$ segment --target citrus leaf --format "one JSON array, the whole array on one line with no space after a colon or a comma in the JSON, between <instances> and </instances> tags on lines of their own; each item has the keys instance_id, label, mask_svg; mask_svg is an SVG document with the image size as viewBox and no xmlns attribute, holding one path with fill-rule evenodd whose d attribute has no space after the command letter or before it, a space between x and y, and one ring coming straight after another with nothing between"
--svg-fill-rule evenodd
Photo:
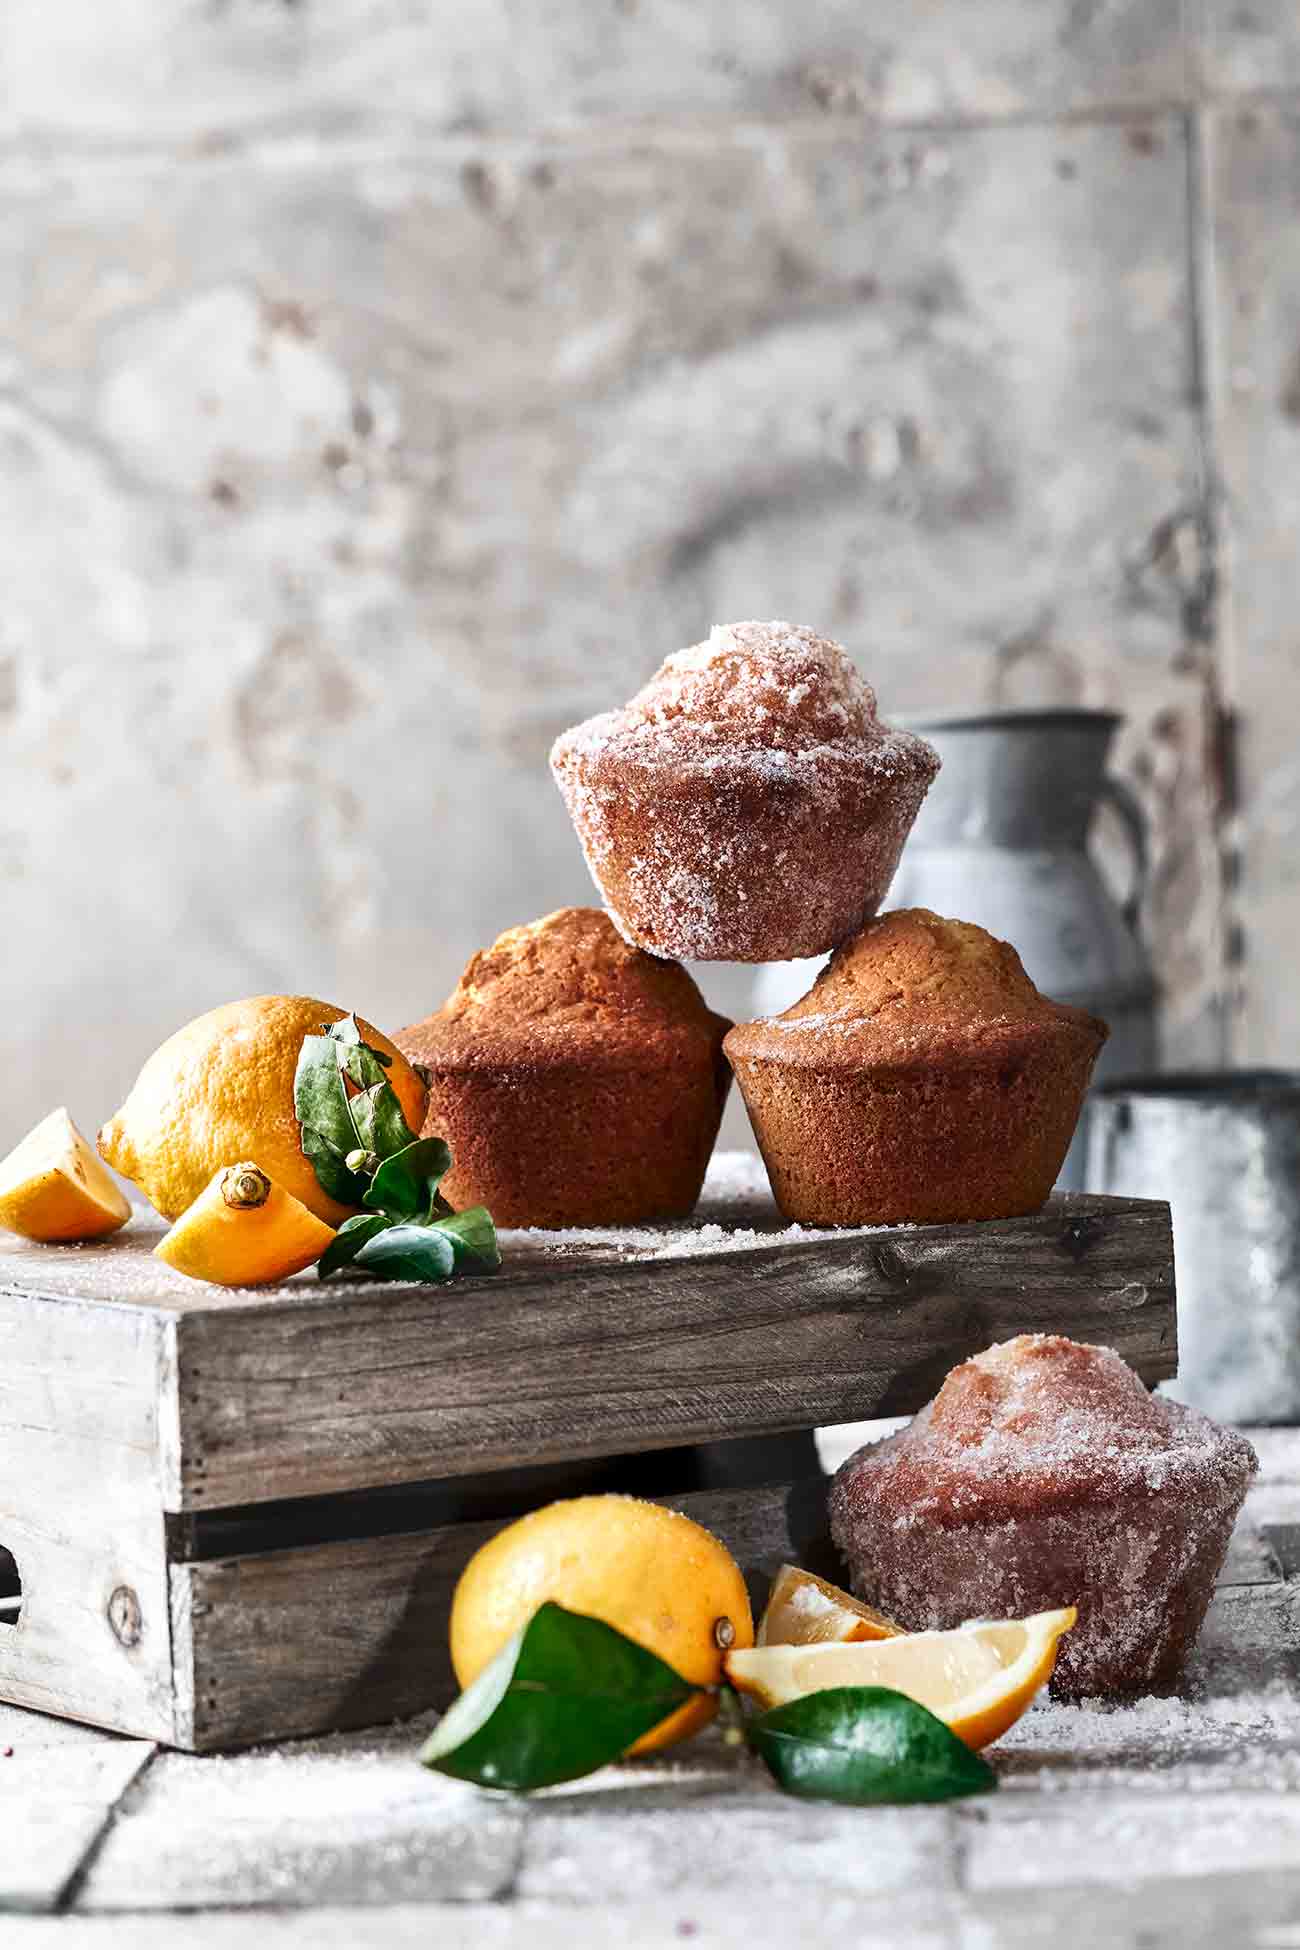
<instances>
[{"instance_id":1,"label":"citrus leaf","mask_svg":"<svg viewBox=\"0 0 1300 1950\"><path fill-rule=\"evenodd\" d=\"M450 1240L438 1228L405 1223L396 1225L388 1224L362 1245L352 1262L356 1269L387 1279L439 1283L450 1278L455 1266L455 1254Z\"/></svg>"},{"instance_id":2,"label":"citrus leaf","mask_svg":"<svg viewBox=\"0 0 1300 1950\"><path fill-rule=\"evenodd\" d=\"M612 1761L692 1698L697 1691L660 1659L603 1622L545 1602L446 1713L420 1755L425 1767L486 1787L527 1792L583 1776Z\"/></svg>"},{"instance_id":3,"label":"citrus leaf","mask_svg":"<svg viewBox=\"0 0 1300 1950\"><path fill-rule=\"evenodd\" d=\"M391 1221L383 1215L374 1213L358 1213L346 1219L317 1262L317 1273L320 1278L327 1278L352 1262L365 1244L376 1235L390 1226Z\"/></svg>"},{"instance_id":4,"label":"citrus leaf","mask_svg":"<svg viewBox=\"0 0 1300 1950\"><path fill-rule=\"evenodd\" d=\"M501 1265L501 1256L493 1220L487 1209L480 1205L435 1221L435 1229L442 1231L451 1239L458 1263L465 1260L492 1270Z\"/></svg>"},{"instance_id":5,"label":"citrus leaf","mask_svg":"<svg viewBox=\"0 0 1300 1950\"><path fill-rule=\"evenodd\" d=\"M372 1209L385 1212L395 1219L427 1224L436 1209L438 1185L452 1163L450 1149L441 1138L429 1137L415 1140L382 1161L372 1180L364 1203Z\"/></svg>"},{"instance_id":6,"label":"citrus leaf","mask_svg":"<svg viewBox=\"0 0 1300 1950\"><path fill-rule=\"evenodd\" d=\"M317 1181L323 1190L341 1205L356 1206L364 1195L365 1180L348 1170L343 1155L320 1133L304 1126L301 1132L301 1148L313 1167Z\"/></svg>"},{"instance_id":7,"label":"citrus leaf","mask_svg":"<svg viewBox=\"0 0 1300 1950\"><path fill-rule=\"evenodd\" d=\"M325 1033L333 1040L342 1045L364 1050L384 1069L391 1066L392 1058L364 1043L355 1016L348 1015L328 1027Z\"/></svg>"},{"instance_id":8,"label":"citrus leaf","mask_svg":"<svg viewBox=\"0 0 1300 1950\"><path fill-rule=\"evenodd\" d=\"M390 1083L382 1079L350 1096L348 1107L362 1147L383 1160L398 1153L416 1141L415 1135L408 1126L398 1098Z\"/></svg>"},{"instance_id":9,"label":"citrus leaf","mask_svg":"<svg viewBox=\"0 0 1300 1950\"><path fill-rule=\"evenodd\" d=\"M366 1189L365 1179L348 1170L344 1161L359 1142L347 1102L347 1087L338 1066L338 1045L327 1034L305 1036L298 1058L294 1086L295 1113L301 1128L301 1145L324 1192L344 1205L360 1205Z\"/></svg>"},{"instance_id":10,"label":"citrus leaf","mask_svg":"<svg viewBox=\"0 0 1300 1950\"><path fill-rule=\"evenodd\" d=\"M346 1017L327 1032L335 1048L337 1066L353 1089L347 1096L347 1108L357 1135L357 1145L382 1159L410 1145L417 1137L407 1124L399 1100L386 1075L393 1060L362 1040L354 1017Z\"/></svg>"},{"instance_id":11,"label":"citrus leaf","mask_svg":"<svg viewBox=\"0 0 1300 1950\"><path fill-rule=\"evenodd\" d=\"M988 1762L965 1746L940 1719L909 1697L881 1686L827 1688L766 1712L749 1726L747 1737L783 1789L795 1795L857 1805L939 1801L994 1789L998 1781Z\"/></svg>"}]
</instances>

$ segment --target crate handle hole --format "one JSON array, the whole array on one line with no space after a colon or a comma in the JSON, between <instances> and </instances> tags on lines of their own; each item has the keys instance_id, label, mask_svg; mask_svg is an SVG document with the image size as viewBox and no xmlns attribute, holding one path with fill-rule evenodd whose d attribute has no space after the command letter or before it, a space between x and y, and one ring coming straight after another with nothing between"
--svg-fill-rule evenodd
<instances>
[{"instance_id":1,"label":"crate handle hole","mask_svg":"<svg viewBox=\"0 0 1300 1950\"><path fill-rule=\"evenodd\" d=\"M0 1544L0 1629L17 1627L23 1606L23 1584L16 1560L10 1551Z\"/></svg>"}]
</instances>

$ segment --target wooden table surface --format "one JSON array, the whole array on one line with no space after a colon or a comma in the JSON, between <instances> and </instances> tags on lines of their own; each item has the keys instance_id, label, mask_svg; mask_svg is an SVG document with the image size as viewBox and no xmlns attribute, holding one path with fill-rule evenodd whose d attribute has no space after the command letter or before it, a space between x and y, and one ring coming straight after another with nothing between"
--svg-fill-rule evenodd
<instances>
[{"instance_id":1,"label":"wooden table surface","mask_svg":"<svg viewBox=\"0 0 1300 1950\"><path fill-rule=\"evenodd\" d=\"M785 1950L804 1933L833 1944L864 1941L897 1950L976 1950L1055 1943L1161 1946L1300 1946L1300 1430L1257 1432L1262 1469L1241 1520L1202 1642L1178 1697L1114 1708L1037 1706L992 1753L1003 1783L998 1795L944 1808L845 1810L782 1798L756 1762L710 1735L656 1763L625 1766L525 1803L490 1797L424 1773L414 1759L426 1721L219 1758L192 1758L0 1707L0 1906L6 1950L258 1946L328 1950L335 1946L529 1946L529 1950L690 1942Z\"/></svg>"}]
</instances>

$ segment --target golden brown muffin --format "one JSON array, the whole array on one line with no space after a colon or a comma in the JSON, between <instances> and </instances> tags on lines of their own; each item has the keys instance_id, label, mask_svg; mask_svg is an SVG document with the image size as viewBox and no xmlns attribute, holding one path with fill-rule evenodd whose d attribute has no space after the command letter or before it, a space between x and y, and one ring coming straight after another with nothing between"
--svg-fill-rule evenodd
<instances>
[{"instance_id":1,"label":"golden brown muffin","mask_svg":"<svg viewBox=\"0 0 1300 1950\"><path fill-rule=\"evenodd\" d=\"M724 1044L742 1091L777 1202L793 1220L818 1226L989 1219L1032 1213L1050 1193L1073 1133L1094 1062L1108 1032L1104 1024L1084 1011L1044 999L1027 976L1014 949L976 926L911 908L881 916L841 946L807 995L780 1016L736 1026Z\"/></svg>"},{"instance_id":2,"label":"golden brown muffin","mask_svg":"<svg viewBox=\"0 0 1300 1950\"><path fill-rule=\"evenodd\" d=\"M567 908L506 932L472 959L444 1008L396 1036L399 1049L429 1072L429 1104L423 1133L445 1137L455 1160L444 1191L457 1208L486 1204L499 1225L554 1227L631 1224L688 1214L698 1199L731 1079L720 1046L730 1023L709 1010L691 977L678 964L654 960L629 946L599 909Z\"/></svg>"},{"instance_id":3,"label":"golden brown muffin","mask_svg":"<svg viewBox=\"0 0 1300 1950\"><path fill-rule=\"evenodd\" d=\"M901 849L940 761L928 743L879 722L873 695L840 645L783 622L715 626L708 641L672 656L625 708L592 718L560 736L550 761L601 895L625 938L655 955L760 962L824 953L874 914L894 875Z\"/></svg>"},{"instance_id":4,"label":"golden brown muffin","mask_svg":"<svg viewBox=\"0 0 1300 1950\"><path fill-rule=\"evenodd\" d=\"M911 1630L952 1629L969 1618L1019 1616L1070 1604L1079 1606L1079 1624L1063 1639L1051 1690L1066 1695L1139 1691L1173 1679L1200 1628L1257 1458L1245 1437L1176 1402L1153 1396L1114 1351L1047 1335L1024 1335L993 1348L952 1370L935 1399L898 1433L858 1451L838 1471L830 1495L832 1536L851 1567L853 1589Z\"/></svg>"}]
</instances>

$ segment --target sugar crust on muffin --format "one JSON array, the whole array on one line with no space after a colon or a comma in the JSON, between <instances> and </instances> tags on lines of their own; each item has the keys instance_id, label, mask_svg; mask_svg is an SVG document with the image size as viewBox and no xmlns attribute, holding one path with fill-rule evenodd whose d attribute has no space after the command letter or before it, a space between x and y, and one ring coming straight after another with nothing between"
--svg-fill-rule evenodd
<instances>
[{"instance_id":1,"label":"sugar crust on muffin","mask_svg":"<svg viewBox=\"0 0 1300 1950\"><path fill-rule=\"evenodd\" d=\"M601 713L561 735L550 759L595 881L621 933L649 953L698 959L775 960L824 953L876 911L939 760L924 740L881 723L873 694L840 644L784 622L715 625L707 641L673 655L623 709Z\"/></svg>"},{"instance_id":2,"label":"sugar crust on muffin","mask_svg":"<svg viewBox=\"0 0 1300 1950\"><path fill-rule=\"evenodd\" d=\"M1173 1677L1196 1637L1257 1459L1245 1437L1180 1403L1153 1395L1112 1349L1030 1333L996 1346L953 1369L934 1400L902 1430L853 1454L835 1475L830 1498L832 1537L850 1565L854 1590L913 1630L950 1628L974 1616L1017 1616L1070 1603L1080 1606L1079 1624L1062 1643L1053 1690L1068 1695L1137 1691Z\"/></svg>"}]
</instances>

